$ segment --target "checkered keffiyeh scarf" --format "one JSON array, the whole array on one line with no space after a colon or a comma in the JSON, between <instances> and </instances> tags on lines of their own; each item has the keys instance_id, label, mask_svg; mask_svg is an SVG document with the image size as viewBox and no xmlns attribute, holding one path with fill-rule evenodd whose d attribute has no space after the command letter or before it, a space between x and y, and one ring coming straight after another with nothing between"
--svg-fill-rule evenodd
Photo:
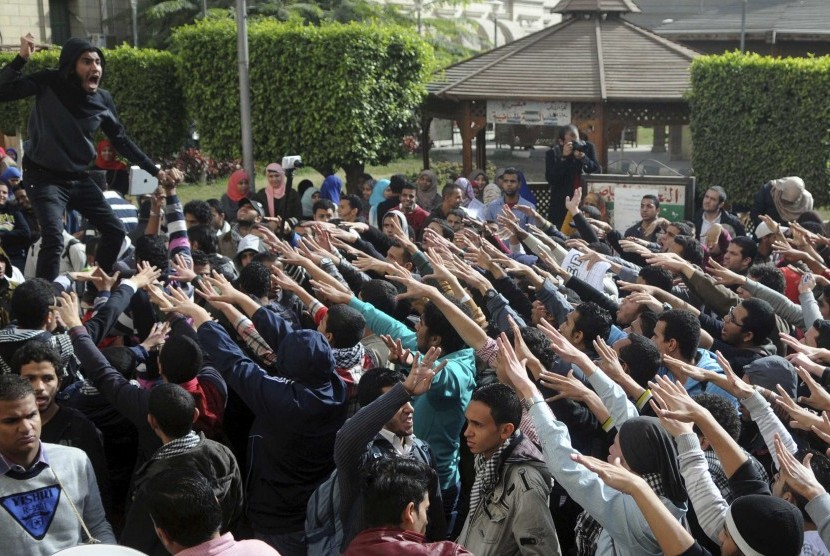
<instances>
[{"instance_id":1,"label":"checkered keffiyeh scarf","mask_svg":"<svg viewBox=\"0 0 830 556\"><path fill-rule=\"evenodd\" d=\"M469 508L470 516L476 510L484 495L493 489L497 480L497 474L502 454L511 444L519 439L520 432L517 430L501 444L494 454L488 459L480 455L475 455L475 465L476 477L470 493L470 501Z\"/></svg>"},{"instance_id":2,"label":"checkered keffiyeh scarf","mask_svg":"<svg viewBox=\"0 0 830 556\"><path fill-rule=\"evenodd\" d=\"M159 448L154 454L151 459L156 460L166 459L183 454L191 450L199 444L201 440L197 434L192 431L183 437L175 439Z\"/></svg>"},{"instance_id":3,"label":"checkered keffiyeh scarf","mask_svg":"<svg viewBox=\"0 0 830 556\"><path fill-rule=\"evenodd\" d=\"M335 360L335 364L338 369L350 369L356 366L362 362L364 355L364 347L362 343L359 343L350 348L333 348L332 352Z\"/></svg>"}]
</instances>

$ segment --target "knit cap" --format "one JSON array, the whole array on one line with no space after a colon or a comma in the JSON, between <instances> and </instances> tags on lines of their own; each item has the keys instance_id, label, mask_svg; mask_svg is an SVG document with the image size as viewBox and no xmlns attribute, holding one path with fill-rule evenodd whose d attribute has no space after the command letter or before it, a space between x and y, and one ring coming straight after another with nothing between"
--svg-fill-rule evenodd
<instances>
[{"instance_id":1,"label":"knit cap","mask_svg":"<svg viewBox=\"0 0 830 556\"><path fill-rule=\"evenodd\" d=\"M741 497L734 501L727 511L726 520L726 528L737 546L745 556L799 556L802 549L804 533L804 521L800 510L792 504L777 497L756 494Z\"/></svg>"}]
</instances>

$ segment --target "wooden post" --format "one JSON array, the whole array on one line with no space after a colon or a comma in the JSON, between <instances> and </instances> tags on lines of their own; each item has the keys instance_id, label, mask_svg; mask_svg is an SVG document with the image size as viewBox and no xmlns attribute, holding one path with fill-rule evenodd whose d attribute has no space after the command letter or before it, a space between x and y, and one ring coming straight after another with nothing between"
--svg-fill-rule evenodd
<instances>
[{"instance_id":1,"label":"wooden post","mask_svg":"<svg viewBox=\"0 0 830 556\"><path fill-rule=\"evenodd\" d=\"M423 169L430 169L430 148L431 144L430 129L432 118L431 116L423 116L421 122L421 145Z\"/></svg>"},{"instance_id":2,"label":"wooden post","mask_svg":"<svg viewBox=\"0 0 830 556\"><path fill-rule=\"evenodd\" d=\"M486 127L481 129L480 129L476 135L476 168L486 169Z\"/></svg>"},{"instance_id":3,"label":"wooden post","mask_svg":"<svg viewBox=\"0 0 830 556\"><path fill-rule=\"evenodd\" d=\"M607 171L608 159L608 151L607 151L609 127L606 123L605 114L605 101L601 101L597 103L597 121L596 125L598 133L594 133L595 138L594 144L598 161L602 172Z\"/></svg>"},{"instance_id":4,"label":"wooden post","mask_svg":"<svg viewBox=\"0 0 830 556\"><path fill-rule=\"evenodd\" d=\"M473 169L472 142L475 137L486 128L486 114L473 115L472 105L472 101L464 101L461 107L461 117L458 121L459 128L462 140L462 157L463 171L465 175L470 173ZM477 156L483 156L484 149L482 145L481 150L482 154Z\"/></svg>"}]
</instances>

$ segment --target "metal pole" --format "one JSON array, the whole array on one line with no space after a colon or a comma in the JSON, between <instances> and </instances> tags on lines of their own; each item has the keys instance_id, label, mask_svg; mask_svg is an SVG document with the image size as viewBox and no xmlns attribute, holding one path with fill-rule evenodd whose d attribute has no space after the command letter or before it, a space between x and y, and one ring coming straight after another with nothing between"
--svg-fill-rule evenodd
<instances>
[{"instance_id":1,"label":"metal pole","mask_svg":"<svg viewBox=\"0 0 830 556\"><path fill-rule=\"evenodd\" d=\"M747 0L743 0L742 4L741 19L740 45L740 49L741 53L745 52L746 21Z\"/></svg>"},{"instance_id":2,"label":"metal pole","mask_svg":"<svg viewBox=\"0 0 830 556\"><path fill-rule=\"evenodd\" d=\"M202 3L203 19L206 19L207 17L207 9L208 11L207 4L207 0L203 0Z\"/></svg>"},{"instance_id":3,"label":"metal pole","mask_svg":"<svg viewBox=\"0 0 830 556\"><path fill-rule=\"evenodd\" d=\"M493 14L494 28L494 48L497 47L497 21L498 17L494 10Z\"/></svg>"},{"instance_id":4,"label":"metal pole","mask_svg":"<svg viewBox=\"0 0 830 556\"><path fill-rule=\"evenodd\" d=\"M240 109L242 139L243 165L249 176L251 190L255 192L255 170L254 166L250 96L249 75L249 59L247 33L247 17L246 0L236 0L237 39L239 75Z\"/></svg>"},{"instance_id":5,"label":"metal pole","mask_svg":"<svg viewBox=\"0 0 830 556\"><path fill-rule=\"evenodd\" d=\"M136 48L138 47L138 33L137 10L137 0L130 0L131 7L132 25L133 43L133 47Z\"/></svg>"}]
</instances>

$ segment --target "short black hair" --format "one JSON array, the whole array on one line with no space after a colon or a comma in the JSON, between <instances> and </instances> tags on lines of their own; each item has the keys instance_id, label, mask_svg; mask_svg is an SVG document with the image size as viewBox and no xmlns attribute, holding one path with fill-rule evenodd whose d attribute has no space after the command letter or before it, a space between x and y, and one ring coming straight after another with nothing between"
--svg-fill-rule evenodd
<instances>
[{"instance_id":1,"label":"short black hair","mask_svg":"<svg viewBox=\"0 0 830 556\"><path fill-rule=\"evenodd\" d=\"M350 348L356 346L363 337L366 325L366 320L361 312L346 304L333 304L328 310L326 324L326 331L332 335L330 343L332 348Z\"/></svg>"},{"instance_id":2,"label":"short black hair","mask_svg":"<svg viewBox=\"0 0 830 556\"><path fill-rule=\"evenodd\" d=\"M446 199L454 190L458 190L463 194L464 190L461 186L454 183L450 183L445 186L442 190L442 199Z\"/></svg>"},{"instance_id":3,"label":"short black hair","mask_svg":"<svg viewBox=\"0 0 830 556\"><path fill-rule=\"evenodd\" d=\"M724 188L718 185L708 187L706 191L713 190L718 194L719 198L719 204L723 203L727 200L727 196L726 192Z\"/></svg>"},{"instance_id":4,"label":"short black hair","mask_svg":"<svg viewBox=\"0 0 830 556\"><path fill-rule=\"evenodd\" d=\"M409 180L407 178L404 174L395 174L390 177L389 182L390 180L389 187L395 195L399 195L402 190Z\"/></svg>"},{"instance_id":5,"label":"short black hair","mask_svg":"<svg viewBox=\"0 0 830 556\"><path fill-rule=\"evenodd\" d=\"M501 175L501 178L508 174L515 175L519 180L520 171L516 168L511 166L505 169L504 170Z\"/></svg>"},{"instance_id":6,"label":"short black hair","mask_svg":"<svg viewBox=\"0 0 830 556\"><path fill-rule=\"evenodd\" d=\"M654 203L655 207L655 208L659 208L660 204L659 200L657 196L652 194L647 194L642 196L641 201L646 200L646 199L650 200Z\"/></svg>"},{"instance_id":7,"label":"short black hair","mask_svg":"<svg viewBox=\"0 0 830 556\"><path fill-rule=\"evenodd\" d=\"M732 239L731 243L736 245L740 249L742 258L750 258L751 261L754 261L757 255L758 247L754 240L747 236L739 236Z\"/></svg>"},{"instance_id":8,"label":"short black hair","mask_svg":"<svg viewBox=\"0 0 830 556\"><path fill-rule=\"evenodd\" d=\"M741 430L741 424L740 415L733 403L724 397L719 395L708 393L703 393L693 396L693 399L711 413L717 423L726 431L733 440L738 441ZM694 424L694 432L698 435L703 435L702 431Z\"/></svg>"},{"instance_id":9,"label":"short black hair","mask_svg":"<svg viewBox=\"0 0 830 556\"><path fill-rule=\"evenodd\" d=\"M642 267L638 275L648 285L657 287L664 291L670 292L673 287L673 278L671 272L665 268L654 265L650 265Z\"/></svg>"},{"instance_id":10,"label":"short black hair","mask_svg":"<svg viewBox=\"0 0 830 556\"><path fill-rule=\"evenodd\" d=\"M566 135L568 131L574 131L575 134L579 135L579 130L577 126L572 123L568 124L560 127L557 131L557 136L560 140L564 141Z\"/></svg>"},{"instance_id":11,"label":"short black hair","mask_svg":"<svg viewBox=\"0 0 830 556\"><path fill-rule=\"evenodd\" d=\"M648 382L653 380L659 369L662 364L662 359L659 351L655 344L646 337L637 333L629 334L628 339L630 343L619 349L619 360L627 364L631 378L642 388L649 389Z\"/></svg>"},{"instance_id":12,"label":"short black hair","mask_svg":"<svg viewBox=\"0 0 830 556\"><path fill-rule=\"evenodd\" d=\"M361 300L372 305L378 310L390 316L394 317L398 304L396 297L398 293L397 289L392 283L382 279L374 279L363 283L360 289L359 294Z\"/></svg>"},{"instance_id":13,"label":"short black hair","mask_svg":"<svg viewBox=\"0 0 830 556\"><path fill-rule=\"evenodd\" d=\"M543 367L547 369L551 368L556 358L556 355L551 346L550 340L539 328L528 326L520 327L520 333L522 338L531 354L538 359ZM515 341L515 337L512 328L508 328L505 333L512 345Z\"/></svg>"},{"instance_id":14,"label":"short black hair","mask_svg":"<svg viewBox=\"0 0 830 556\"><path fill-rule=\"evenodd\" d=\"M680 256L685 260L694 265L701 266L703 265L705 254L701 243L693 237L684 235L678 235L673 238L673 242L681 246L681 252Z\"/></svg>"},{"instance_id":15,"label":"short black hair","mask_svg":"<svg viewBox=\"0 0 830 556\"><path fill-rule=\"evenodd\" d=\"M691 226L684 221L675 221L670 223L665 227L671 226L677 228L678 232L677 236L692 236L692 230Z\"/></svg>"},{"instance_id":16,"label":"short black hair","mask_svg":"<svg viewBox=\"0 0 830 556\"><path fill-rule=\"evenodd\" d=\"M401 187L400 191L401 193L404 189L415 190L417 189L417 185L414 183L410 181L405 181Z\"/></svg>"},{"instance_id":17,"label":"short black hair","mask_svg":"<svg viewBox=\"0 0 830 556\"><path fill-rule=\"evenodd\" d=\"M196 407L194 397L180 385L168 382L157 385L150 390L148 406L148 414L153 416L162 432L170 438L180 438L192 431L194 411Z\"/></svg>"},{"instance_id":18,"label":"short black hair","mask_svg":"<svg viewBox=\"0 0 830 556\"><path fill-rule=\"evenodd\" d=\"M764 300L756 298L743 299L740 305L746 310L747 314L741 326L743 331L753 333L753 337L752 344L758 346L767 343L773 332L777 332L777 326L775 317L776 313L772 306Z\"/></svg>"},{"instance_id":19,"label":"short black hair","mask_svg":"<svg viewBox=\"0 0 830 556\"><path fill-rule=\"evenodd\" d=\"M264 265L269 268L274 264L278 262L279 255L266 251L264 252L260 252L255 254L251 260L251 262L256 262Z\"/></svg>"},{"instance_id":20,"label":"short black hair","mask_svg":"<svg viewBox=\"0 0 830 556\"><path fill-rule=\"evenodd\" d=\"M183 214L190 214L194 216L198 224L207 226L211 226L212 216L211 206L206 202L202 200L191 200L184 205L183 210Z\"/></svg>"},{"instance_id":21,"label":"short black hair","mask_svg":"<svg viewBox=\"0 0 830 556\"><path fill-rule=\"evenodd\" d=\"M357 209L358 211L362 208L363 204L362 199L358 195L352 194L348 194L341 197L341 200L345 200L349 205L350 209Z\"/></svg>"},{"instance_id":22,"label":"short black hair","mask_svg":"<svg viewBox=\"0 0 830 556\"><path fill-rule=\"evenodd\" d=\"M268 268L260 262L250 261L240 272L238 280L238 285L242 292L253 296L259 299L267 296L270 290L271 278L271 274Z\"/></svg>"},{"instance_id":23,"label":"short black hair","mask_svg":"<svg viewBox=\"0 0 830 556\"><path fill-rule=\"evenodd\" d=\"M493 383L481 387L475 390L472 395L471 401L477 401L486 405L490 408L491 415L496 425L513 424L515 429L518 429L522 418L522 409L520 401L515 392L509 387L500 383Z\"/></svg>"},{"instance_id":24,"label":"short black hair","mask_svg":"<svg viewBox=\"0 0 830 556\"><path fill-rule=\"evenodd\" d=\"M818 332L816 339L816 344L818 348L830 349L830 320L820 319L816 319L813 324L813 326Z\"/></svg>"},{"instance_id":25,"label":"short black hair","mask_svg":"<svg viewBox=\"0 0 830 556\"><path fill-rule=\"evenodd\" d=\"M467 217L467 213L461 208L457 208L451 209L447 216L452 215L456 216L463 219Z\"/></svg>"},{"instance_id":26,"label":"short black hair","mask_svg":"<svg viewBox=\"0 0 830 556\"><path fill-rule=\"evenodd\" d=\"M166 236L160 235L144 235L135 240L135 258L137 262L146 262L163 271L167 269L169 265L167 240Z\"/></svg>"},{"instance_id":27,"label":"short black hair","mask_svg":"<svg viewBox=\"0 0 830 556\"><path fill-rule=\"evenodd\" d=\"M214 227L199 224L189 228L187 231L188 239L191 244L198 243L199 249L205 253L212 254L218 252L219 243L219 239L216 235Z\"/></svg>"},{"instance_id":28,"label":"short black hair","mask_svg":"<svg viewBox=\"0 0 830 556\"><path fill-rule=\"evenodd\" d=\"M40 329L44 324L50 312L50 307L54 305L56 299L54 287L43 278L35 278L23 282L16 287L12 293L10 305L12 317L17 320L18 328L29 329Z\"/></svg>"},{"instance_id":29,"label":"short black hair","mask_svg":"<svg viewBox=\"0 0 830 556\"><path fill-rule=\"evenodd\" d=\"M193 249L191 252L191 257L193 262L193 266L201 266L211 263L207 253L199 249Z\"/></svg>"},{"instance_id":30,"label":"short black hair","mask_svg":"<svg viewBox=\"0 0 830 556\"><path fill-rule=\"evenodd\" d=\"M169 538L175 543L188 548L204 543L220 530L222 523L222 510L209 480L196 470L189 467L176 467L163 470L150 478L142 490L145 494L147 510L155 526L164 531Z\"/></svg>"},{"instance_id":31,"label":"short black hair","mask_svg":"<svg viewBox=\"0 0 830 556\"><path fill-rule=\"evenodd\" d=\"M221 202L217 198L212 198L205 201L209 206L219 214L224 217L226 216L226 212L223 207Z\"/></svg>"},{"instance_id":32,"label":"short black hair","mask_svg":"<svg viewBox=\"0 0 830 556\"><path fill-rule=\"evenodd\" d=\"M57 375L59 375L62 367L61 359L58 350L49 343L37 340L33 340L27 342L17 349L11 359L9 365L15 374L20 374L22 366L31 363L39 363L46 362L51 363Z\"/></svg>"},{"instance_id":33,"label":"short black hair","mask_svg":"<svg viewBox=\"0 0 830 556\"><path fill-rule=\"evenodd\" d=\"M0 401L18 401L30 395L34 397L35 393L31 383L26 379L16 374L0 374Z\"/></svg>"},{"instance_id":34,"label":"short black hair","mask_svg":"<svg viewBox=\"0 0 830 556\"><path fill-rule=\"evenodd\" d=\"M454 237L454 231L447 221L443 219L436 217L429 217L424 223L424 229L428 226L433 223L437 223L441 228L441 234L444 239L452 240Z\"/></svg>"},{"instance_id":35,"label":"short black hair","mask_svg":"<svg viewBox=\"0 0 830 556\"><path fill-rule=\"evenodd\" d=\"M585 346L591 346L594 340L598 338L607 339L611 329L612 323L612 317L608 311L593 302L583 302L574 309L578 315L574 320L573 332L582 332L583 336L583 342Z\"/></svg>"},{"instance_id":36,"label":"short black hair","mask_svg":"<svg viewBox=\"0 0 830 556\"><path fill-rule=\"evenodd\" d=\"M441 337L441 344L442 354L445 356L465 348L466 344L456 329L436 305L431 302L426 302L421 318L421 323L426 326L430 335L436 335ZM469 311L465 306L460 304L455 299L450 299L450 302L463 311L465 315L469 316Z\"/></svg>"},{"instance_id":37,"label":"short black hair","mask_svg":"<svg viewBox=\"0 0 830 556\"><path fill-rule=\"evenodd\" d=\"M411 502L418 508L426 495L431 491L437 480L435 473L427 464L413 459L397 458L380 458L369 464L364 487L364 520L367 528L386 526L399 526L403 512Z\"/></svg>"},{"instance_id":38,"label":"short black hair","mask_svg":"<svg viewBox=\"0 0 830 556\"><path fill-rule=\"evenodd\" d=\"M159 354L159 362L162 368L161 370L169 383L182 384L194 379L203 365L203 353L197 342L189 336L174 336L167 339Z\"/></svg>"},{"instance_id":39,"label":"short black hair","mask_svg":"<svg viewBox=\"0 0 830 556\"><path fill-rule=\"evenodd\" d=\"M327 199L320 199L314 203L312 207L312 214L314 214L319 210L331 210L336 211L337 207L335 205L331 200Z\"/></svg>"},{"instance_id":40,"label":"short black hair","mask_svg":"<svg viewBox=\"0 0 830 556\"><path fill-rule=\"evenodd\" d=\"M659 316L660 315L651 309L647 308L640 312L638 318L640 322L642 333L646 338L651 338Z\"/></svg>"},{"instance_id":41,"label":"short black hair","mask_svg":"<svg viewBox=\"0 0 830 556\"><path fill-rule=\"evenodd\" d=\"M659 315L658 322L665 322L664 335L664 341L676 340L681 355L688 360L694 360L699 343L701 329L699 320L695 315L688 311L676 309L672 309L664 312Z\"/></svg>"},{"instance_id":42,"label":"short black hair","mask_svg":"<svg viewBox=\"0 0 830 556\"><path fill-rule=\"evenodd\" d=\"M770 263L758 264L753 265L748 269L747 276L757 282L779 293L784 293L786 286L786 281L782 271L774 265Z\"/></svg>"},{"instance_id":43,"label":"short black hair","mask_svg":"<svg viewBox=\"0 0 830 556\"><path fill-rule=\"evenodd\" d=\"M366 371L361 377L358 385L357 396L360 407L365 407L382 395L382 388L391 387L405 380L405 376L402 372L384 367L376 367Z\"/></svg>"}]
</instances>

